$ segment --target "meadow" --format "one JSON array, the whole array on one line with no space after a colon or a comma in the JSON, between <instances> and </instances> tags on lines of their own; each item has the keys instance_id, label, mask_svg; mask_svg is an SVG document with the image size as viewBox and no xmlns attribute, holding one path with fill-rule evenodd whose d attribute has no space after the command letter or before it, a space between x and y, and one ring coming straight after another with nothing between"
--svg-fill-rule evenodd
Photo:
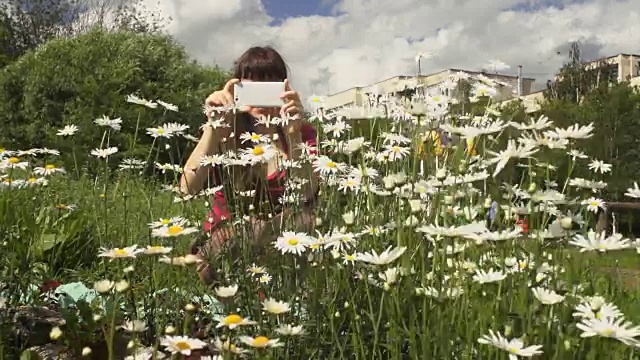
<instances>
[{"instance_id":1,"label":"meadow","mask_svg":"<svg viewBox=\"0 0 640 360\"><path fill-rule=\"evenodd\" d=\"M503 85L481 76L452 79L444 84L453 96L415 95L404 100L372 95L364 107L324 112L321 98L311 104L309 120L318 128L318 150L279 164L289 172L309 165L321 178L314 232L302 233L288 222L259 249L245 228L250 219L261 216L262 205L241 213L252 194L227 181L222 189L233 198L230 223L236 232L233 245L210 260L217 276L212 287L201 283L195 268L202 260L190 254L191 243L205 235L201 226L211 206L211 189L190 197L178 192L181 162L157 163L159 153L188 142L182 153L189 153L201 130L172 122L137 131L137 136L152 136L154 147L145 158L113 160L126 149L112 147L108 140L128 119L101 117L93 123L105 131L100 144L74 144L74 136L84 130L72 124L56 130L56 135L73 145L71 155L47 148L0 150L0 315L2 319L0 359L38 359L36 348L46 347L59 358L134 359L520 359L640 359L640 287L633 280L640 263L640 242L615 230L599 234L593 232L598 211L606 205L600 196L611 172L611 165L590 156L580 143L593 135L594 125L559 128L544 116L530 116L523 123L510 120L490 98ZM230 179L240 164L259 166L272 154L272 137L248 137L252 150L203 160L201 166L219 165ZM59 320L46 323L44 339L33 336L34 326L14 323L17 308L34 312L43 306L59 315ZM161 117L181 111L170 104L131 96L121 101ZM304 174L288 180L282 203L300 212ZM63 169L60 155L76 158L76 152L90 153L88 162ZM640 198L638 184L629 184L628 201ZM453 91L461 80L472 85L467 95ZM574 177L576 168L589 168L591 178ZM203 116L203 127L219 125ZM265 119L275 126L284 119Z\"/></svg>"}]
</instances>

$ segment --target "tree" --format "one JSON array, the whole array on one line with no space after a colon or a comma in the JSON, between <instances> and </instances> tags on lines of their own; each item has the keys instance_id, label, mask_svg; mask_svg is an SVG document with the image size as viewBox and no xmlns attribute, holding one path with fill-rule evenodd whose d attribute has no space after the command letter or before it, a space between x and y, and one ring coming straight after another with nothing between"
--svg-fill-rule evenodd
<instances>
[{"instance_id":1,"label":"tree","mask_svg":"<svg viewBox=\"0 0 640 360\"><path fill-rule=\"evenodd\" d=\"M0 4L0 60L0 68L17 59L28 51L36 48L55 38L68 38L85 33L95 28L114 30L122 29L142 33L160 33L164 27L165 20L156 13L146 11L141 0L132 2L125 0L8 0Z\"/></svg>"},{"instance_id":2,"label":"tree","mask_svg":"<svg viewBox=\"0 0 640 360\"><path fill-rule=\"evenodd\" d=\"M112 32L96 29L86 34L70 39L52 40L37 50L29 52L16 62L6 67L0 74L0 147L23 149L37 147L59 148L63 154L71 153L72 145L77 147L80 163L91 148L100 146L103 130L93 123L96 118L105 116L123 119L122 130L111 135L109 145L121 148L121 157L146 157L152 140L143 129L169 121L187 123L194 131L204 121L202 111L203 100L210 92L223 84L227 74L216 68L204 67L190 60L183 48L166 35L138 34L124 31ZM158 99L177 105L180 113L167 112L164 116L159 108L154 110L128 103L124 100L130 93L152 100ZM67 124L76 124L81 130L74 138L75 144L57 136L55 131ZM179 162L177 150L185 145L175 144L173 152L165 152ZM136 131L138 135L135 148L131 146ZM66 164L69 168L72 160L67 158Z\"/></svg>"},{"instance_id":3,"label":"tree","mask_svg":"<svg viewBox=\"0 0 640 360\"><path fill-rule=\"evenodd\" d=\"M614 67L604 61L591 62L585 65L581 56L579 43L575 42L571 44L568 61L560 70L555 80L547 83L547 89L544 93L545 99L549 100L562 99L575 103L579 103L589 94L597 89L607 87L613 82L617 82L617 78L612 78L617 70L617 65Z\"/></svg>"}]
</instances>

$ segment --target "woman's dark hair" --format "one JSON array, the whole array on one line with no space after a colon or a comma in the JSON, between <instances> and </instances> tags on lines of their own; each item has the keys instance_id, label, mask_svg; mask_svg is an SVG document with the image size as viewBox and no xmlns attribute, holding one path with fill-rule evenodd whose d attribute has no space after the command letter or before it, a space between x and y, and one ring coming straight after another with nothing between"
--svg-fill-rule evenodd
<instances>
[{"instance_id":1,"label":"woman's dark hair","mask_svg":"<svg viewBox=\"0 0 640 360\"><path fill-rule=\"evenodd\" d=\"M283 81L288 78L288 68L282 56L274 49L268 46L262 47L257 46L249 48L236 62L235 65L234 77L238 79L248 79L254 81Z\"/></svg>"}]
</instances>

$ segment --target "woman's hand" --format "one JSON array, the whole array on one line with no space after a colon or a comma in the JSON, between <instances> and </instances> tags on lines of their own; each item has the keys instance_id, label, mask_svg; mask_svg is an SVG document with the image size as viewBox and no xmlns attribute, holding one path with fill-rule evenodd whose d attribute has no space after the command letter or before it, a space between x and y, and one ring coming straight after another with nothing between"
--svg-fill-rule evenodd
<instances>
[{"instance_id":1,"label":"woman's hand","mask_svg":"<svg viewBox=\"0 0 640 360\"><path fill-rule=\"evenodd\" d=\"M286 114L297 119L290 121L285 128L285 129L289 134L293 134L299 130L302 123L301 119L303 112L303 107L298 92L291 89L288 79L285 79L285 92L281 95L281 99L285 102L281 109L281 114Z\"/></svg>"},{"instance_id":2,"label":"woman's hand","mask_svg":"<svg viewBox=\"0 0 640 360\"><path fill-rule=\"evenodd\" d=\"M218 107L219 106L232 106L234 103L234 97L233 93L234 85L241 81L238 79L230 79L225 85L222 89L214 92L208 96L205 102L206 105Z\"/></svg>"}]
</instances>

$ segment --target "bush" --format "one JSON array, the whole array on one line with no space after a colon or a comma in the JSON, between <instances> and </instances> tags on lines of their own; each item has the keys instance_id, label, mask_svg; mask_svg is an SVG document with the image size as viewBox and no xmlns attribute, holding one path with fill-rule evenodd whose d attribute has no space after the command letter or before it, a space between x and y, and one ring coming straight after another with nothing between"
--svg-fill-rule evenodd
<instances>
[{"instance_id":1,"label":"bush","mask_svg":"<svg viewBox=\"0 0 640 360\"><path fill-rule=\"evenodd\" d=\"M46 147L58 149L67 156L63 159L68 168L71 162L70 151L74 150L81 164L90 150L86 144L101 144L104 131L93 124L94 119L104 116L123 119L121 132L111 132L108 138L109 146L117 146L121 151L118 155L124 157L147 155L152 139L144 134L145 128L159 125L160 106L156 112L142 112L140 107L126 102L126 95L133 94L152 100L158 99L179 106L180 113L167 112L162 119L189 124L192 129L203 123L202 104L206 95L221 85L226 74L218 69L201 66L189 59L184 49L167 36L96 30L75 38L51 41L41 48L26 55L0 72L0 126L3 130L0 136L0 147L21 148ZM57 137L56 130L68 124L76 124L80 129L72 144ZM169 152L165 157L180 155Z\"/></svg>"}]
</instances>

